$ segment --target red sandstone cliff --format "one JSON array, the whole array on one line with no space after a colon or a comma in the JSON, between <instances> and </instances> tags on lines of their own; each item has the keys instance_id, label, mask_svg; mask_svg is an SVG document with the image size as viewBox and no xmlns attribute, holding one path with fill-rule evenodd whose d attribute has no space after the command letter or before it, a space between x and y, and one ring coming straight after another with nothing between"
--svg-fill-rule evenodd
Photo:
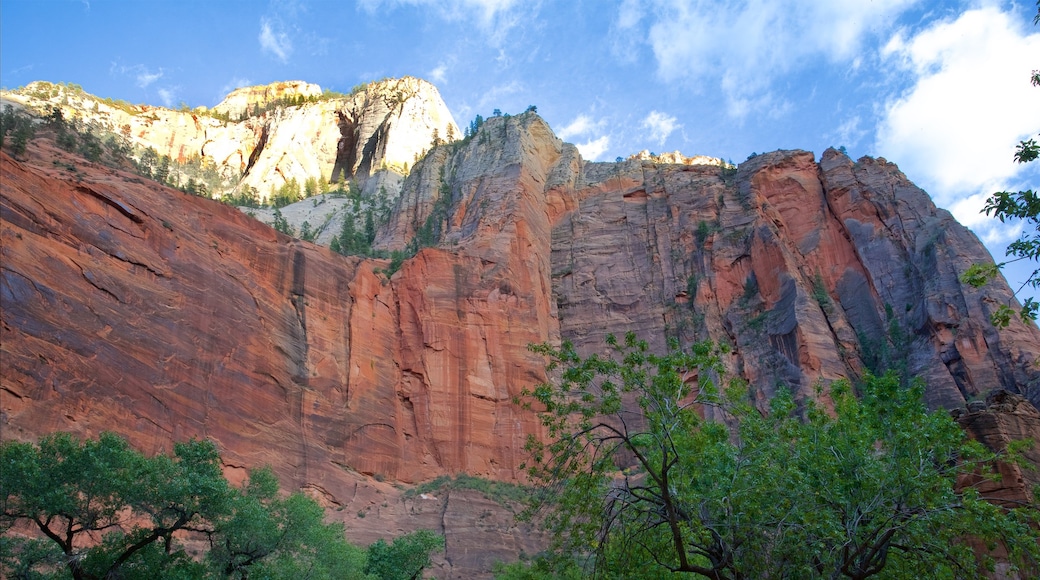
<instances>
[{"instance_id":1,"label":"red sandstone cliff","mask_svg":"<svg viewBox=\"0 0 1040 580\"><path fill-rule=\"evenodd\" d=\"M464 577L539 544L528 532L518 532L504 509L472 492L451 491L441 497L404 499L389 482L415 482L458 471L504 480L518 479L524 439L540 433L537 417L512 403L513 396L544 379L542 360L525 349L532 342L570 339L586 352L602 347L604 334L632 330L661 348L666 337L721 340L735 346L729 369L749 379L764 400L782 383L809 398L814 382L858 375L871 366L894 365L927 380L929 404L950 407L999 387L1040 405L1040 329L1019 323L999 332L987 322L992 305L1012 298L1006 286L974 290L956 279L969 264L989 258L979 241L883 159L853 161L831 149L818 164L811 153L782 151L760 156L731 171L716 166L659 164L639 158L616 164L586 163L534 114L489 119L477 137L432 151L405 180L394 216L376 241L385 249L405 246L449 190L439 246L422 250L388 280L385 261L345 258L318 246L291 239L228 207L70 157L38 140L26 162L0 156L0 364L0 427L4 438L29 439L57 429L92 435L104 429L123 433L145 452L169 450L173 441L201 435L217 442L233 479L253 465L271 464L287 487L306 489L323 501L359 541L422 526L447 532L448 550L438 575Z\"/></svg>"}]
</instances>

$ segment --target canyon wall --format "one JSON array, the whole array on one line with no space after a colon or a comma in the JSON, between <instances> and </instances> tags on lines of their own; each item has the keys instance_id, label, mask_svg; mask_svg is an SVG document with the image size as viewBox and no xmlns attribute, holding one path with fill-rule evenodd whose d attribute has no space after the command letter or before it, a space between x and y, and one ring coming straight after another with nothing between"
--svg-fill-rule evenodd
<instances>
[{"instance_id":1,"label":"canyon wall","mask_svg":"<svg viewBox=\"0 0 1040 580\"><path fill-rule=\"evenodd\" d=\"M807 151L780 151L759 156L731 169L717 164L674 164L636 157L617 163L588 163L535 114L490 118L474 137L432 149L405 177L393 214L375 242L383 250L402 249L429 225L439 238L392 271L388 260L352 258L283 235L234 209L70 156L42 138L32 142L25 160L0 154L0 357L0 426L3 438L30 440L57 429L92 436L105 429L123 434L145 453L169 451L174 441L206 436L219 446L229 479L240 481L252 466L271 464L286 488L310 492L361 543L424 526L447 533L449 550L437 561L437 576L461 578L487 572L493 560L538 551L539 536L516 525L508 509L469 489L412 498L396 486L461 472L504 481L523 481L524 441L543 434L537 416L513 398L546 379L543 360L526 349L529 343L571 340L585 355L603 348L605 334L634 331L660 351L668 338L723 341L734 348L725 362L731 374L748 379L763 404L779 386L789 386L800 399L817 396L815 386L887 366L926 380L929 406L955 408L998 388L1040 406L1040 329L1017 321L999 331L987 321L991 308L1014 298L1003 282L975 290L957 280L968 264L991 259L977 239L883 158L852 160L831 149L818 161Z\"/></svg>"}]
</instances>

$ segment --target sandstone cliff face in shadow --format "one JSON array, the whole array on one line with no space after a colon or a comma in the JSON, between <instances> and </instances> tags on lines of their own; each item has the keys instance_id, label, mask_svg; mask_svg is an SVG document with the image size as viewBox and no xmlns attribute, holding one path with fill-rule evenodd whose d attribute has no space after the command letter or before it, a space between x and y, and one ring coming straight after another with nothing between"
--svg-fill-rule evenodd
<instances>
[{"instance_id":1,"label":"sandstone cliff face in shadow","mask_svg":"<svg viewBox=\"0 0 1040 580\"><path fill-rule=\"evenodd\" d=\"M254 465L271 464L287 488L309 490L362 542L423 526L455 534L437 574L461 577L487 568L487 553L466 542L492 529L511 538L501 554L537 551L537 536L515 527L507 513L456 491L435 500L406 499L389 482L415 483L458 471L508 481L522 480L523 441L543 435L536 415L512 399L545 379L542 360L526 350L531 342L571 340L586 354L602 348L604 335L632 330L662 350L667 339L724 341L735 348L727 363L732 374L749 379L763 403L783 384L803 398L816 396L815 385L890 365L927 380L929 405L959 408L969 396L1001 388L1040 404L1040 330L1017 322L999 332L988 323L989 309L1012 298L1006 284L975 291L956 279L969 264L989 258L979 241L883 159L853 161L830 149L818 163L810 152L782 151L756 157L733 171L710 165L671 165L638 158L618 163L586 163L535 114L490 118L475 138L434 149L405 179L393 217L376 239L382 249L402 249L427 225L439 234L435 246L422 249L388 277L388 261L339 256L320 246L291 239L233 209L70 157L39 140L25 162L0 157L0 271L3 438L31 439L58 429L90 436L107 429L127 436L145 453L171 449L173 441L205 436L217 442L232 480Z\"/></svg>"},{"instance_id":2,"label":"sandstone cliff face in shadow","mask_svg":"<svg viewBox=\"0 0 1040 580\"><path fill-rule=\"evenodd\" d=\"M561 178L566 185L553 193L561 210L553 228L553 270L562 336L593 350L606 333L632 329L659 345L668 334L688 340L709 338L736 346L730 369L754 383L764 400L772 395L776 385L787 385L802 397L813 397L814 385L843 377L859 377L867 369L895 368L928 383L928 403L934 407L956 407L968 397L1002 386L1040 403L1040 375L1032 364L1040 350L1040 333L1035 326L1018 323L999 333L987 322L991 310L1013 298L1006 284L978 290L962 285L957 278L970 264L991 259L979 241L889 163L864 157L856 163L832 149L817 163L809 152L785 151L758 156L731 174L710 166L677 166L631 161L615 164L585 164L578 173Z\"/></svg>"}]
</instances>

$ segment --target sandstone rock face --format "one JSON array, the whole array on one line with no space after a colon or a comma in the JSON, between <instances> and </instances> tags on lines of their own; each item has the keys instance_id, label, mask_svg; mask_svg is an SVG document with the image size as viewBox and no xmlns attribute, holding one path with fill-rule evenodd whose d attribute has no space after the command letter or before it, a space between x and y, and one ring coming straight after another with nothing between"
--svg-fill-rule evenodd
<instances>
[{"instance_id":1,"label":"sandstone rock face","mask_svg":"<svg viewBox=\"0 0 1040 580\"><path fill-rule=\"evenodd\" d=\"M435 135L444 141L461 133L435 87L424 80L408 77L376 82L349 96L324 98L319 86L296 81L238 89L212 110L219 115L227 115L230 120L222 120L202 108L194 111L175 111L162 108L111 103L88 94L55 85L34 82L21 92L4 92L4 98L47 114L53 106L61 109L66 118L126 136L130 144L145 149L150 147L180 163L195 158L216 168L231 191L254 187L262 198L294 178L301 186L308 177L329 180L355 179L363 185L370 176L384 171L402 175L431 147ZM298 97L309 100L299 105L278 107L263 112L265 104ZM250 117L253 106L259 106L262 114Z\"/></svg>"},{"instance_id":2,"label":"sandstone rock face","mask_svg":"<svg viewBox=\"0 0 1040 580\"><path fill-rule=\"evenodd\" d=\"M958 423L973 437L995 452L1005 452L1010 442L1030 440L1034 442L1033 446L1023 451L1024 465L1013 463L1000 463L997 467L1000 479L974 478L964 478L961 484L974 486L982 496L1010 507L1018 507L1025 504L1035 504L1034 487L1040 485L1040 448L1035 443L1040 440L1040 412L1023 397L1001 389L994 391L987 396L985 401L974 401L969 404L966 412L962 409L957 409L952 412Z\"/></svg>"},{"instance_id":3,"label":"sandstone rock face","mask_svg":"<svg viewBox=\"0 0 1040 580\"><path fill-rule=\"evenodd\" d=\"M959 407L966 398L1002 386L1040 403L1040 375L1033 364L1040 352L1040 333L1035 325L1016 324L999 334L987 321L992 306L1013 299L1005 284L980 291L961 285L957 277L969 264L990 259L976 238L937 207L890 163L866 158L856 162L830 149L817 164L810 152L786 151L757 156L732 173L715 167L662 165L635 160L614 164L586 164L548 187L557 207L562 208L553 225L553 280L563 335L589 352L602 344L604 335L631 329L661 348L666 334L685 340L714 339L737 347L730 371L748 378L765 401L781 383L801 397L813 396L814 384L861 375L864 370L894 367L927 381L929 405Z\"/></svg>"},{"instance_id":4,"label":"sandstone rock face","mask_svg":"<svg viewBox=\"0 0 1040 580\"><path fill-rule=\"evenodd\" d=\"M223 101L213 108L214 112L236 118L247 116L256 107L263 108L268 104L283 100L297 98L316 98L322 95L322 89L318 85L301 81L288 81L258 86L244 87L236 89L226 96Z\"/></svg>"},{"instance_id":5,"label":"sandstone rock face","mask_svg":"<svg viewBox=\"0 0 1040 580\"><path fill-rule=\"evenodd\" d=\"M603 349L605 334L633 331L661 350L669 336L686 343L707 338L733 345L728 370L749 380L763 404L783 384L802 398L817 396L813 385L887 366L927 380L929 405L960 408L968 397L1000 388L1040 405L1040 329L1016 322L999 332L988 323L989 308L1012 298L1006 284L973 290L956 279L969 264L989 258L979 241L883 159L853 161L830 149L818 163L808 151L781 151L759 156L735 169L713 164L673 164L635 158L616 163L586 163L534 113L489 119L476 137L432 149L405 177L393 215L375 242L381 250L403 249L421 231L436 233L435 245L420 250L388 278L388 261L334 255L326 248L292 239L231 208L73 158L38 139L24 162L0 156L0 356L0 423L3 438L32 439L57 429L95 436L100 430L118 431L147 453L170 449L173 442L199 435L219 444L229 478L240 481L249 467L270 463L288 489L304 489L322 502L359 542L427 526L448 534L448 548L436 574L459 578L488 573L491 559L538 551L538 537L514 525L507 509L470 491L453 490L434 499L406 498L389 482L412 483L460 472L508 481L522 481L523 441L543 435L537 415L513 403L514 396L546 379L542 360L526 350L529 343L570 339L586 354ZM392 127L399 109L371 103L392 112L371 127Z\"/></svg>"},{"instance_id":6,"label":"sandstone rock face","mask_svg":"<svg viewBox=\"0 0 1040 580\"><path fill-rule=\"evenodd\" d=\"M648 150L643 150L628 159L637 159L641 161L647 161L665 164L698 165L705 165L728 166L728 164L720 158L698 155L689 158L678 151L662 153L658 155L653 153Z\"/></svg>"}]
</instances>

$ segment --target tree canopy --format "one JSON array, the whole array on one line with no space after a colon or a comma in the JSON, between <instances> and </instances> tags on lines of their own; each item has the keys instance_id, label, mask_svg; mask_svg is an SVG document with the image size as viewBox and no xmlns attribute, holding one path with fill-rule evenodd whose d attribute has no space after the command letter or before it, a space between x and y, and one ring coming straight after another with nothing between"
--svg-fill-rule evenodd
<instances>
[{"instance_id":1,"label":"tree canopy","mask_svg":"<svg viewBox=\"0 0 1040 580\"><path fill-rule=\"evenodd\" d=\"M367 550L347 543L342 524L325 524L323 508L302 493L282 494L271 469L255 469L242 489L232 488L222 476L217 448L210 442L195 440L174 445L174 454L145 457L116 435L104 433L95 440L80 440L65 432L43 437L38 444L5 441L0 444L0 509L0 575L9 578L72 578L76 580L111 578L255 578L297 580L347 579L390 580L401 576L388 573L387 557L414 575L430 564L430 552L439 547L440 537L428 532L397 539L389 552L379 541ZM209 547L202 556L189 553L187 541ZM372 562L384 562L381 568L372 566ZM32 538L33 528L41 537Z\"/></svg>"},{"instance_id":2,"label":"tree canopy","mask_svg":"<svg viewBox=\"0 0 1040 580\"><path fill-rule=\"evenodd\" d=\"M973 550L973 542L1006 548L1010 564L1035 574L1040 564L1035 507L1007 510L988 502L973 488L957 489L959 474L988 472L994 455L970 440L945 412L927 412L919 384L904 389L895 375L868 376L858 390L844 380L819 391L817 399L834 405L797 400L783 390L763 413L752 404L747 388L736 382L720 389L722 350L708 342L656 356L631 333L622 341L609 339L610 355L580 357L571 345L533 347L548 357L550 371L560 378L531 392L531 404L541 407L550 442L530 441L531 475L544 486L530 513L541 513L553 535L554 573L572 573L576 565L603 577L654 578L683 574L715 579L760 578L975 577L995 562L985 550ZM728 418L728 423L704 418L706 408ZM524 577L514 566L502 577Z\"/></svg>"}]
</instances>

